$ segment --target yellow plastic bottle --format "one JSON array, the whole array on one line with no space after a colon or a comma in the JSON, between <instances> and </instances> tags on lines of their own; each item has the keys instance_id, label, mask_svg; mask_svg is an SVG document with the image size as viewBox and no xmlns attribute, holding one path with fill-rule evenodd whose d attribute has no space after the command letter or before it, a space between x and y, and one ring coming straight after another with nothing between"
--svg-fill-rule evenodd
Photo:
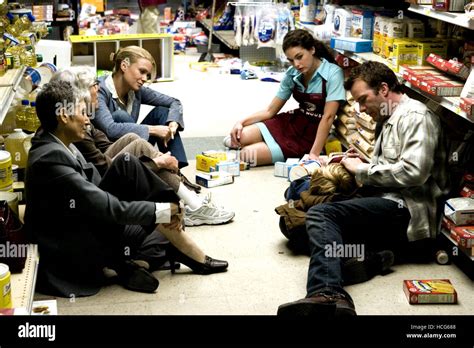
<instances>
[{"instance_id":1,"label":"yellow plastic bottle","mask_svg":"<svg viewBox=\"0 0 474 348\"><path fill-rule=\"evenodd\" d=\"M5 147L7 151L11 153L12 159L12 164L17 164L20 170L26 168L28 153L31 146L31 139L33 135L28 135L23 132L22 129L16 128L5 140Z\"/></svg>"},{"instance_id":2,"label":"yellow plastic bottle","mask_svg":"<svg viewBox=\"0 0 474 348\"><path fill-rule=\"evenodd\" d=\"M36 112L36 105L35 101L30 101L30 106L26 108L26 130L31 131L29 132L34 132L37 130L39 122Z\"/></svg>"},{"instance_id":3,"label":"yellow plastic bottle","mask_svg":"<svg viewBox=\"0 0 474 348\"><path fill-rule=\"evenodd\" d=\"M26 129L26 109L29 104L29 101L25 99L21 101L21 105L18 108L16 116L16 124L17 128L24 129Z\"/></svg>"}]
</instances>

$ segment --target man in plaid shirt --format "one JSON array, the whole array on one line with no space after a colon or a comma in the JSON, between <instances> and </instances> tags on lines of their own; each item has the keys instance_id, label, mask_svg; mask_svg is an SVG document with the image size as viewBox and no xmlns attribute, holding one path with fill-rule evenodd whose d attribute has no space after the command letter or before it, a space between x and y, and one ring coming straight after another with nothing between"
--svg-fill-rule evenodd
<instances>
[{"instance_id":1,"label":"man in plaid shirt","mask_svg":"<svg viewBox=\"0 0 474 348\"><path fill-rule=\"evenodd\" d=\"M360 111L369 114L377 123L377 137L371 163L364 163L359 157L349 154L341 162L350 173L354 174L359 185L372 188L370 197L357 198L345 201L316 205L307 212L306 223L310 244L311 256L308 274L306 298L279 306L278 315L315 315L329 317L337 317L356 314L352 299L342 286L365 281L389 268L394 263L394 254L386 249L394 250L398 260L400 250L405 255L410 243L423 243L433 239L438 231L437 207L446 187L445 151L443 145L440 122L437 116L432 114L425 105L403 94L396 75L382 63L367 62L353 69L345 85L359 105ZM360 248L347 248L352 244L363 247L366 255L342 255L338 251L360 250ZM367 249L379 252L370 254Z\"/></svg>"}]
</instances>

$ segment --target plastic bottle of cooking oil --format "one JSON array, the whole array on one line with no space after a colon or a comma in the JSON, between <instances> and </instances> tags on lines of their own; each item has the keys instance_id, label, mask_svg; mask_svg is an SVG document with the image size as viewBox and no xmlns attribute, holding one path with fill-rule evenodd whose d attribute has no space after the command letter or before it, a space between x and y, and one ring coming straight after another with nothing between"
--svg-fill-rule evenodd
<instances>
[{"instance_id":1,"label":"plastic bottle of cooking oil","mask_svg":"<svg viewBox=\"0 0 474 348\"><path fill-rule=\"evenodd\" d=\"M30 45L26 45L25 47L24 45L24 49L20 54L20 60L22 65L24 65L32 67L36 67L37 63L36 53L35 55L34 48Z\"/></svg>"},{"instance_id":2,"label":"plastic bottle of cooking oil","mask_svg":"<svg viewBox=\"0 0 474 348\"><path fill-rule=\"evenodd\" d=\"M24 129L26 129L26 108L28 107L29 103L29 101L25 99L21 101L21 105L19 106L17 110L16 121L17 128Z\"/></svg>"},{"instance_id":3,"label":"plastic bottle of cooking oil","mask_svg":"<svg viewBox=\"0 0 474 348\"><path fill-rule=\"evenodd\" d=\"M36 103L35 101L31 101L29 106L26 109L26 127L25 129L31 132L35 132L37 129L39 124L39 120L36 113Z\"/></svg>"},{"instance_id":4,"label":"plastic bottle of cooking oil","mask_svg":"<svg viewBox=\"0 0 474 348\"><path fill-rule=\"evenodd\" d=\"M12 164L17 164L20 169L25 168L27 163L28 152L31 146L31 137L26 134L20 129L16 128L5 140L5 147L7 151L11 153L12 159Z\"/></svg>"}]
</instances>

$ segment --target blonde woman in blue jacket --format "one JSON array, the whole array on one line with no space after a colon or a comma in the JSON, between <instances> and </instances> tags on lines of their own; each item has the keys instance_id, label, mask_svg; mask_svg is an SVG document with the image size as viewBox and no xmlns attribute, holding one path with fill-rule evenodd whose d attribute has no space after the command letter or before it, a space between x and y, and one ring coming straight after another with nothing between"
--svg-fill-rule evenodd
<instances>
[{"instance_id":1,"label":"blonde woman in blue jacket","mask_svg":"<svg viewBox=\"0 0 474 348\"><path fill-rule=\"evenodd\" d=\"M127 133L135 133L147 140L152 144L157 144L160 151L164 153L169 152L178 159L179 168L184 167L188 164L183 144L179 134L184 129L183 110L181 102L177 99L143 86L150 74L153 79L156 74L156 64L154 59L148 51L138 46L126 46L111 56L114 66L112 75L99 78L100 85L99 94L99 106L92 121L97 128L101 130L111 139L115 140ZM141 124L137 124L140 111L141 104L156 106L144 119Z\"/></svg>"}]
</instances>

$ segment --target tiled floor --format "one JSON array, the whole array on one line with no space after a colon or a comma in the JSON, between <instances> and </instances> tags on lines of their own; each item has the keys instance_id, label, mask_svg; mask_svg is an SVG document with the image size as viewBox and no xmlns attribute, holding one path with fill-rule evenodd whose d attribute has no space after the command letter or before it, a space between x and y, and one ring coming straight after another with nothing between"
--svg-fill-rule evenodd
<instances>
[{"instance_id":1,"label":"tiled floor","mask_svg":"<svg viewBox=\"0 0 474 348\"><path fill-rule=\"evenodd\" d=\"M283 202L283 192L288 184L285 179L273 177L273 167L265 167L243 172L234 184L211 189L215 202L236 212L235 221L227 225L186 228L188 232L211 257L229 260L229 272L206 276L193 275L185 266L175 276L166 271L156 272L161 284L156 294L144 294L127 291L116 285L106 287L93 297L73 299L58 299L59 314L241 314L274 315L279 304L302 298L305 294L308 256L294 256L287 248L278 227L278 218L273 209ZM266 106L274 95L278 85L259 81L242 81L236 76L209 76L205 73L189 70L187 64L198 59L198 55L192 56L176 56L176 81L155 86L161 91L181 99L185 109L186 131L182 133L190 155L207 149L200 146L220 146L220 137L226 134L237 119ZM348 287L347 291L353 296L359 315L369 314L442 315L474 313L473 282L454 265L440 266L434 263L425 265L406 265L393 267L393 272L383 277L379 276L368 282ZM455 305L409 305L402 290L402 280L417 278L449 278L457 289L459 296L459 303ZM195 161L184 172L192 179Z\"/></svg>"}]
</instances>

